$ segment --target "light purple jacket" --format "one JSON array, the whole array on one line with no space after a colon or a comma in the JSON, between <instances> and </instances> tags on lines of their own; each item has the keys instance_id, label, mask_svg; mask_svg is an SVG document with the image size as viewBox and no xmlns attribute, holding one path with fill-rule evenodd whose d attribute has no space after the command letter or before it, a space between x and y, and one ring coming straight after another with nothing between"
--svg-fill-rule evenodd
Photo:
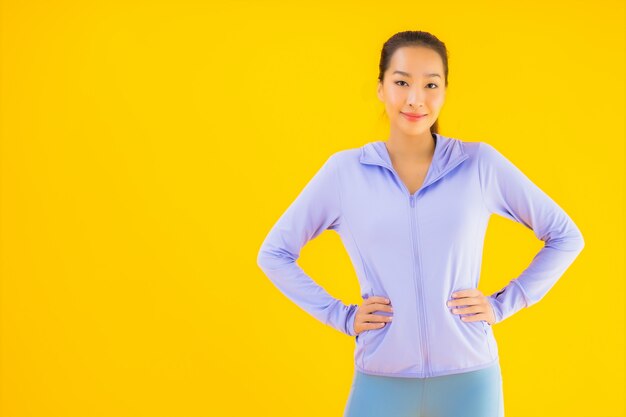
<instances>
[{"instance_id":1,"label":"light purple jacket","mask_svg":"<svg viewBox=\"0 0 626 417\"><path fill-rule=\"evenodd\" d=\"M522 273L488 298L494 310L497 323L542 299L584 248L584 240L579 229L563 209L491 145L483 142L468 142L433 133L436 144L433 159L421 188L411 196L393 167L384 142L378 141L332 154L277 221L261 245L257 261L260 268L282 293L314 317L347 335L355 336L354 319L358 304L347 305L332 296L301 269L296 262L304 245L328 228L338 233L356 270L362 297L381 296L391 299L393 314L377 310L376 315L393 315L393 320L379 329L367 330L356 335L354 356L356 368L368 374L402 377L429 377L466 372L487 367L499 360L497 344L491 326L485 321L465 322L446 305L454 291L479 287L484 238L490 216L494 213L525 225L545 244Z\"/></svg>"}]
</instances>

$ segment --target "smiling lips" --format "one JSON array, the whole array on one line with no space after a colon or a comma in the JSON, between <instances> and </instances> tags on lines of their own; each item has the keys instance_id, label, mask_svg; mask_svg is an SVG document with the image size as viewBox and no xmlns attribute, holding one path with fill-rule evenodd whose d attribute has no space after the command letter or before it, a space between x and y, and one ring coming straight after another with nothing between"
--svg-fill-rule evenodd
<instances>
[{"instance_id":1,"label":"smiling lips","mask_svg":"<svg viewBox=\"0 0 626 417\"><path fill-rule=\"evenodd\" d=\"M408 113L401 112L408 120L413 121L420 120L426 116L427 114Z\"/></svg>"}]
</instances>

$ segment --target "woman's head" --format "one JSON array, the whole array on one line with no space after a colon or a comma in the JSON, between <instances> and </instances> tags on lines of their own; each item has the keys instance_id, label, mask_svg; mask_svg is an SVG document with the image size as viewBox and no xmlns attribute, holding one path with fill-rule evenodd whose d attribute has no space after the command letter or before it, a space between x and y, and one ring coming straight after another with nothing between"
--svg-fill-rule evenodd
<instances>
[{"instance_id":1,"label":"woman's head","mask_svg":"<svg viewBox=\"0 0 626 417\"><path fill-rule=\"evenodd\" d=\"M444 43L428 32L418 31L405 31L397 33L386 41L381 52L379 70L378 97L385 105L385 110L390 120L393 129L397 129L409 136L415 136L426 131L438 133L439 129L437 118L445 99L445 94L448 83L448 54ZM401 113L414 113L427 115L417 120L410 120Z\"/></svg>"}]
</instances>

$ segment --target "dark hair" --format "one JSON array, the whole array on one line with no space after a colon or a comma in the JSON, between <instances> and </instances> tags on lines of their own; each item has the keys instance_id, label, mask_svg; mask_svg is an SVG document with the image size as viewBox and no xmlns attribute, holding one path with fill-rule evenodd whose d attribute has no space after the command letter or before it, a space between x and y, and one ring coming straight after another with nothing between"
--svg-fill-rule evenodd
<instances>
[{"instance_id":1,"label":"dark hair","mask_svg":"<svg viewBox=\"0 0 626 417\"><path fill-rule=\"evenodd\" d=\"M384 79L384 73L388 68L392 55L398 48L408 46L420 46L430 48L439 54L443 62L445 82L445 86L448 87L448 53L445 44L429 32L421 31L404 31L397 33L388 39L384 44L381 53L379 68L379 73L378 80L382 83ZM431 127L431 133L439 133L438 118Z\"/></svg>"}]
</instances>

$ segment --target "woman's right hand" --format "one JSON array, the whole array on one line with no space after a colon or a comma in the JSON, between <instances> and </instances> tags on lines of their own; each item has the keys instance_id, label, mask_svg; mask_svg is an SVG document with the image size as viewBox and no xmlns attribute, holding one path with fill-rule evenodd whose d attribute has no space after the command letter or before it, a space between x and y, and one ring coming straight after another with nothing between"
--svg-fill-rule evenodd
<instances>
[{"instance_id":1,"label":"woman's right hand","mask_svg":"<svg viewBox=\"0 0 626 417\"><path fill-rule=\"evenodd\" d=\"M389 305L391 301L384 297L376 296L370 296L358 307L355 314L354 329L357 335L366 330L379 329L383 327L386 322L390 322L392 318L391 316L376 315L371 313L378 311L385 311L393 313L393 308Z\"/></svg>"}]
</instances>

